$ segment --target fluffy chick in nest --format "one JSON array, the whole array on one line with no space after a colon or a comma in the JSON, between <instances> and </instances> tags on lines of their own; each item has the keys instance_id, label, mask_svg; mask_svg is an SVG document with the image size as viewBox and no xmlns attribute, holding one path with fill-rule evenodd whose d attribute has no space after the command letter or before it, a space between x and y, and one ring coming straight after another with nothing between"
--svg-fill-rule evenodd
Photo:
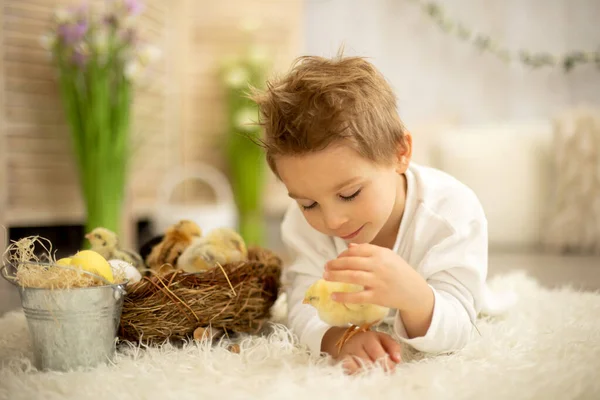
<instances>
[{"instance_id":1,"label":"fluffy chick in nest","mask_svg":"<svg viewBox=\"0 0 600 400\"><path fill-rule=\"evenodd\" d=\"M180 256L177 265L178 268L190 273L200 272L205 271L214 267L218 264L222 265L228 263L247 260L248 253L246 245L243 239L238 233L231 229L225 228L219 228L210 232L207 236L196 239Z\"/></svg>"},{"instance_id":2,"label":"fluffy chick in nest","mask_svg":"<svg viewBox=\"0 0 600 400\"><path fill-rule=\"evenodd\" d=\"M190 220L182 220L167 229L161 241L152 247L150 253L146 259L146 263L149 268L156 272L164 273L172 271L177 264L179 258L187 247L196 239L200 238L202 234L201 228L194 222Z\"/></svg>"},{"instance_id":3,"label":"fluffy chick in nest","mask_svg":"<svg viewBox=\"0 0 600 400\"><path fill-rule=\"evenodd\" d=\"M388 314L390 308L372 304L354 304L337 302L331 299L331 295L336 292L358 292L364 290L363 286L345 283L327 281L319 279L309 287L305 293L304 304L309 304L317 309L319 318L326 323L333 326L344 327L351 325L346 331L336 344L338 352L349 339L357 333L363 331L367 331L373 326L381 322Z\"/></svg>"},{"instance_id":4,"label":"fluffy chick in nest","mask_svg":"<svg viewBox=\"0 0 600 400\"><path fill-rule=\"evenodd\" d=\"M133 251L124 249L119 246L119 242L117 234L111 230L101 227L97 227L85 235L85 238L90 242L92 250L100 254L107 260L122 260L134 266L139 270L144 268L144 262L140 255Z\"/></svg>"}]
</instances>

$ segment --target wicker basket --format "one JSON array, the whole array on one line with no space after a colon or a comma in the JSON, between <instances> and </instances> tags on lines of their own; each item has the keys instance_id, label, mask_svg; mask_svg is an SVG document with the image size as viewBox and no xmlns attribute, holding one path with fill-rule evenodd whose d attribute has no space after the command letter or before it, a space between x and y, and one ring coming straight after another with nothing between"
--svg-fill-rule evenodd
<instances>
[{"instance_id":1,"label":"wicker basket","mask_svg":"<svg viewBox=\"0 0 600 400\"><path fill-rule=\"evenodd\" d=\"M195 329L201 327L219 328L232 333L256 333L270 317L270 310L278 296L282 260L271 251L256 247L248 250L248 261L226 264L202 273L191 274L180 271L146 277L129 287L124 301L119 336L123 340L148 342L152 343L191 338Z\"/></svg>"}]
</instances>

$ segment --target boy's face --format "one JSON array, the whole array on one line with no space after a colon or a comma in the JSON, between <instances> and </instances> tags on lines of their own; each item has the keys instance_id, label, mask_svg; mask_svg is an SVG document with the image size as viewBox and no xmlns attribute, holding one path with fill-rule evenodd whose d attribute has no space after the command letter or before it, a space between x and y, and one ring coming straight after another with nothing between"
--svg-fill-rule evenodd
<instances>
[{"instance_id":1,"label":"boy's face","mask_svg":"<svg viewBox=\"0 0 600 400\"><path fill-rule=\"evenodd\" d=\"M332 145L321 151L299 156L281 156L276 161L277 170L291 197L296 200L306 219L313 228L326 235L339 237L350 243L368 243L378 239L379 232L393 232L396 216L401 217L405 202L404 177L398 173L399 169L398 163L382 166L362 157L349 145ZM399 167L403 173L406 168Z\"/></svg>"}]
</instances>

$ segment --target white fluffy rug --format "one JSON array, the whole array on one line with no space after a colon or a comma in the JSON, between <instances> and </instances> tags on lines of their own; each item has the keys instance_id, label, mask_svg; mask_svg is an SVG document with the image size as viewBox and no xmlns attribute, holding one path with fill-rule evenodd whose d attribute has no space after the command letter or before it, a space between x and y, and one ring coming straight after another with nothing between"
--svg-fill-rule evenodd
<instances>
[{"instance_id":1,"label":"white fluffy rug","mask_svg":"<svg viewBox=\"0 0 600 400\"><path fill-rule=\"evenodd\" d=\"M328 359L309 357L302 348L294 344L292 336L281 325L275 325L273 333L267 337L249 337L241 341L241 354L231 353L221 347L192 343L180 349L169 346L158 348L128 348L119 353L114 365L100 367L94 370L65 373L39 373L30 365L31 352L25 320L21 313L10 313L0 320L0 399L179 399L313 399L354 398L425 399L429 398L492 399L600 398L600 294L565 288L551 291L540 287L535 281L522 274L513 274L493 279L490 286L495 290L515 289L519 296L517 307L501 319L480 319L477 326L482 336L476 335L472 343L461 352L449 356L427 357L406 350L405 362L391 375L378 370L370 370L359 376L345 376L339 366L331 366Z\"/></svg>"}]
</instances>

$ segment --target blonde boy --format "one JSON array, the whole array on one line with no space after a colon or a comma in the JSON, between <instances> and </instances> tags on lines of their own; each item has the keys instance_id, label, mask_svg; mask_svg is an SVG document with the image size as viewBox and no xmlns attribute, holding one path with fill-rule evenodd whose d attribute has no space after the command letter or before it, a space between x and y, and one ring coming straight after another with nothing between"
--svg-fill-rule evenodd
<instances>
[{"instance_id":1,"label":"blonde boy","mask_svg":"<svg viewBox=\"0 0 600 400\"><path fill-rule=\"evenodd\" d=\"M391 368L400 361L400 345L387 334L371 331L357 334L349 340L338 355L334 345L346 329L329 326L319 319L315 309L302 303L305 290L318 278L364 285L365 291L334 296L334 300L350 303L373 303L392 308L393 314L389 318L400 341L420 351L434 353L450 352L462 348L470 338L476 317L482 306L487 267L487 221L479 201L469 188L443 172L411 163L412 138L401 122L397 112L395 95L383 76L365 59L355 57L327 59L318 57L302 57L282 79L268 83L266 90L254 96L261 112L261 121L266 133L264 144L269 165L284 184L295 202L286 213L282 226L282 237L294 260L286 272L288 281L289 323L292 330L313 353L326 352L342 362L351 372L359 369L362 362L384 361Z\"/></svg>"}]
</instances>

